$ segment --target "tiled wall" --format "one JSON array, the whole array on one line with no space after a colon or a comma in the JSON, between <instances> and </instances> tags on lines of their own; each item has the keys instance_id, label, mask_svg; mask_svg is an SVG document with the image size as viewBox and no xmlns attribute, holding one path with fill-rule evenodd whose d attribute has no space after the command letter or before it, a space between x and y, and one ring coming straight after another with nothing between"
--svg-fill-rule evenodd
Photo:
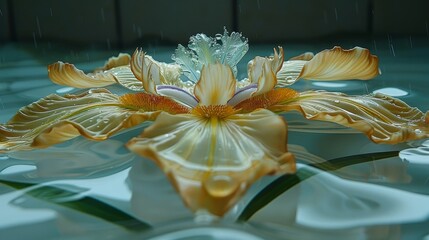
<instances>
[{"instance_id":1,"label":"tiled wall","mask_svg":"<svg viewBox=\"0 0 429 240\"><path fill-rule=\"evenodd\" d=\"M88 44L103 44L108 47L122 45L127 46L141 41L186 42L189 36L198 32L211 34L222 32L224 27L230 30L241 31L253 42L279 41L289 39L313 39L337 34L348 35L418 34L429 35L428 25L429 17L429 0L423 0L179 0L23 0L0 0L0 43L11 40L16 41L61 41Z\"/></svg>"}]
</instances>

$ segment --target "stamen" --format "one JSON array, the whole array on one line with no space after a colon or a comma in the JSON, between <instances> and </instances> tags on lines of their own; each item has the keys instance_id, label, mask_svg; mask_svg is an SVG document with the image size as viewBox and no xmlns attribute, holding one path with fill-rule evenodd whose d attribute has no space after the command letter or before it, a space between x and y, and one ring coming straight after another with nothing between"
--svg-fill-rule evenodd
<instances>
[{"instance_id":1,"label":"stamen","mask_svg":"<svg viewBox=\"0 0 429 240\"><path fill-rule=\"evenodd\" d=\"M264 94L258 95L245 100L237 104L234 108L236 109L240 109L240 112L244 113L251 112L259 108L271 109L270 107L296 97L300 94L294 90L287 88L280 88L278 89L274 89Z\"/></svg>"},{"instance_id":2,"label":"stamen","mask_svg":"<svg viewBox=\"0 0 429 240\"><path fill-rule=\"evenodd\" d=\"M141 93L136 93L132 94L126 94L120 97L119 101L127 107L134 108L148 112L161 110L172 114L189 113L189 109L185 106L178 103L170 98L153 94Z\"/></svg>"},{"instance_id":3,"label":"stamen","mask_svg":"<svg viewBox=\"0 0 429 240\"><path fill-rule=\"evenodd\" d=\"M236 113L237 111L232 106L226 105L200 105L192 109L191 113L195 115L199 116L203 118L213 118L213 117L221 119L227 118L227 117Z\"/></svg>"}]
</instances>

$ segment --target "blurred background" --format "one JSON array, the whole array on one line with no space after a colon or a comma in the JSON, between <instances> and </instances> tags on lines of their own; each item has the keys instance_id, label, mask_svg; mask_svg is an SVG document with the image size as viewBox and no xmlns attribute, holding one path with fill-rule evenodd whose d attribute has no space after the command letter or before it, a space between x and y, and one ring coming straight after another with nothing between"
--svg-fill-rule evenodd
<instances>
[{"instance_id":1,"label":"blurred background","mask_svg":"<svg viewBox=\"0 0 429 240\"><path fill-rule=\"evenodd\" d=\"M186 43L191 35L201 32L211 35L222 32L224 27L231 31L239 31L249 38L250 43L271 43L289 41L315 41L333 38L338 39L352 38L367 39L382 37L391 42L393 37L401 36L409 40L412 45L413 38L426 37L429 41L429 0L218 0L214 1L204 0L90 0L0 0L0 43L17 42L29 42L37 46L41 42L53 44L58 42L97 47L108 49L134 47L143 43L166 44Z\"/></svg>"}]
</instances>

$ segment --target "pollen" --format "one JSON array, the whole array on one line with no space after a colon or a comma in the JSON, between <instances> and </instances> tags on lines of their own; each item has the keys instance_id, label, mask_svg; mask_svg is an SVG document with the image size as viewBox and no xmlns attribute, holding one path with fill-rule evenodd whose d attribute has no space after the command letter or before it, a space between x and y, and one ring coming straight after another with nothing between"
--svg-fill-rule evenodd
<instances>
[{"instance_id":1,"label":"pollen","mask_svg":"<svg viewBox=\"0 0 429 240\"><path fill-rule=\"evenodd\" d=\"M258 95L245 100L237 104L234 108L236 109L240 109L240 112L243 113L251 112L257 109L262 108L269 109L274 106L278 104L287 102L289 100L299 96L298 92L292 89L286 88L280 88L278 89L274 89L264 94Z\"/></svg>"},{"instance_id":2,"label":"pollen","mask_svg":"<svg viewBox=\"0 0 429 240\"><path fill-rule=\"evenodd\" d=\"M141 93L135 93L133 94L126 94L120 97L119 100L125 106L130 108L142 110L148 112L161 110L172 114L189 113L189 108L167 97L153 94Z\"/></svg>"},{"instance_id":3,"label":"pollen","mask_svg":"<svg viewBox=\"0 0 429 240\"><path fill-rule=\"evenodd\" d=\"M200 105L192 109L191 113L195 115L199 116L203 118L217 118L222 119L226 118L231 115L235 114L237 111L232 106L226 105Z\"/></svg>"}]
</instances>

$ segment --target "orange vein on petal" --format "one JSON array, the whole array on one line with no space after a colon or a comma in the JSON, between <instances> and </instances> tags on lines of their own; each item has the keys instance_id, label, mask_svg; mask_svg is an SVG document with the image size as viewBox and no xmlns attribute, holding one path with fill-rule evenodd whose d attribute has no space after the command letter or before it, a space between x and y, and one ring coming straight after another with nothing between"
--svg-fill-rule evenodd
<instances>
[{"instance_id":1,"label":"orange vein on petal","mask_svg":"<svg viewBox=\"0 0 429 240\"><path fill-rule=\"evenodd\" d=\"M274 89L264 94L255 96L245 100L237 104L234 108L240 110L240 112L245 113L253 111L260 108L263 108L271 110L270 107L288 100L299 96L299 93L297 91L287 88L281 88L277 89Z\"/></svg>"},{"instance_id":2,"label":"orange vein on petal","mask_svg":"<svg viewBox=\"0 0 429 240\"><path fill-rule=\"evenodd\" d=\"M191 113L197 116L204 118L210 118L215 117L221 119L223 119L236 113L237 111L232 106L226 105L210 105L206 106L202 105L200 105L193 109L192 109Z\"/></svg>"},{"instance_id":3,"label":"orange vein on petal","mask_svg":"<svg viewBox=\"0 0 429 240\"><path fill-rule=\"evenodd\" d=\"M167 112L173 114L188 113L189 109L182 105L167 97L162 96L153 94L139 93L133 94L126 94L120 97L119 100L122 104L128 107L140 109L144 111L159 111L159 110Z\"/></svg>"}]
</instances>

